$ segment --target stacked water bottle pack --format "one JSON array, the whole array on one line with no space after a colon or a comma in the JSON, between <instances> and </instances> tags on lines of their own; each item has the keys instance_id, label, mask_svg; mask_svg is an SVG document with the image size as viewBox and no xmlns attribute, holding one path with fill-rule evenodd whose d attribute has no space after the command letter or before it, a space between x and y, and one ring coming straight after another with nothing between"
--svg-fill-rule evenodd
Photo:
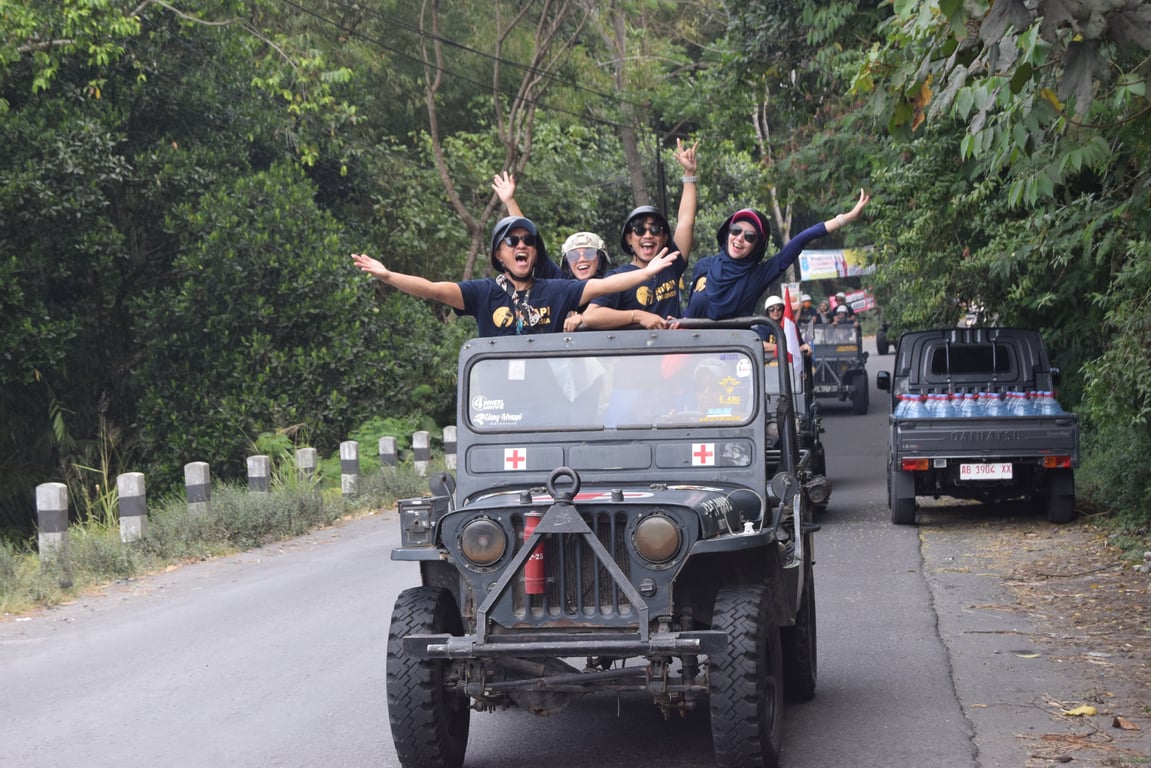
<instances>
[{"instance_id":1,"label":"stacked water bottle pack","mask_svg":"<svg viewBox=\"0 0 1151 768\"><path fill-rule=\"evenodd\" d=\"M1012 390L1002 393L991 391L941 392L929 391L925 394L904 393L899 395L894 414L897 418L962 418L1049 415L1062 414L1063 410L1055 398L1053 392L1044 390L1029 392L1018 390Z\"/></svg>"}]
</instances>

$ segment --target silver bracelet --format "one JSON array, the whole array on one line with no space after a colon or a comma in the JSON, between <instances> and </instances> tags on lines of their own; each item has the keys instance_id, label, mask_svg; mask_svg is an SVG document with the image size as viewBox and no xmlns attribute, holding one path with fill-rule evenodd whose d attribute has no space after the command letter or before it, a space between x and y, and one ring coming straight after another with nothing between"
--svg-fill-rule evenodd
<instances>
[{"instance_id":1,"label":"silver bracelet","mask_svg":"<svg viewBox=\"0 0 1151 768\"><path fill-rule=\"evenodd\" d=\"M682 183L698 183L698 177L694 175L690 176L684 175L681 180Z\"/></svg>"}]
</instances>

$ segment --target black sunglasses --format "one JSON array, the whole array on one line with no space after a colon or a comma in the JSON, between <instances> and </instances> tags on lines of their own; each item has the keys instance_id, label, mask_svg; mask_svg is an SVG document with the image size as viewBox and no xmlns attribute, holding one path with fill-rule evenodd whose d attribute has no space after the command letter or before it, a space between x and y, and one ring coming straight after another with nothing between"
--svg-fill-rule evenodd
<instances>
[{"instance_id":1,"label":"black sunglasses","mask_svg":"<svg viewBox=\"0 0 1151 768\"><path fill-rule=\"evenodd\" d=\"M667 230L665 226L659 223L654 223L650 225L646 225L641 222L637 222L630 225L630 230L638 236L642 236L647 232L654 236L664 234Z\"/></svg>"},{"instance_id":2,"label":"black sunglasses","mask_svg":"<svg viewBox=\"0 0 1151 768\"><path fill-rule=\"evenodd\" d=\"M537 238L535 235L528 234L524 235L508 235L501 238L501 242L509 246L514 248L522 242L525 246L533 247L537 245Z\"/></svg>"},{"instance_id":3,"label":"black sunglasses","mask_svg":"<svg viewBox=\"0 0 1151 768\"><path fill-rule=\"evenodd\" d=\"M759 234L753 229L743 229L737 227L733 228L729 228L729 235L734 238L742 236L745 241L749 244L753 244L758 240Z\"/></svg>"}]
</instances>

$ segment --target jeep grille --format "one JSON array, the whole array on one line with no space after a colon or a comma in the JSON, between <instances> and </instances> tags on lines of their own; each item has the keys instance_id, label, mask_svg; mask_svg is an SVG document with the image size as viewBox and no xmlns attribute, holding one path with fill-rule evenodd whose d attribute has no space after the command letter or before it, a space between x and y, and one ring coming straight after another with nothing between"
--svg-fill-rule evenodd
<instances>
[{"instance_id":1,"label":"jeep grille","mask_svg":"<svg viewBox=\"0 0 1151 768\"><path fill-rule=\"evenodd\" d=\"M544 556L546 583L545 594L529 595L524 593L522 581L518 580L514 592L514 611L518 620L567 620L578 622L589 619L632 616L632 606L587 544L583 536L565 534L546 537L544 541ZM581 512L584 521L613 557L618 566L630 579L631 563L627 539L627 513L621 510ZM518 537L522 547L522 522Z\"/></svg>"}]
</instances>

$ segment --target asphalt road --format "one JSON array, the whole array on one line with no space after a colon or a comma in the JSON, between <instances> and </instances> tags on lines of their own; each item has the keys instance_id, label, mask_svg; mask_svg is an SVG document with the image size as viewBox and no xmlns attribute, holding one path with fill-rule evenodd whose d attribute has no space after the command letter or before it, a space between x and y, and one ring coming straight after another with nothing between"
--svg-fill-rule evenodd
<instances>
[{"instance_id":1,"label":"asphalt road","mask_svg":"<svg viewBox=\"0 0 1151 768\"><path fill-rule=\"evenodd\" d=\"M389 511L264 550L192 565L119 585L70 605L28 617L0 619L0 766L27 768L71 766L142 768L193 766L397 766L387 726L383 666L388 617L396 593L415 582L415 566L388 560L398 539L395 513ZM784 759L786 768L868 767L992 768L1027 764L1025 735L1049 728L1050 714L1032 705L1037 694L1073 685L1054 664L1037 665L1018 617L1000 610L997 580L949 566L962 556L968 531L959 525L922 530L890 525L885 498L886 405L877 391L865 417L825 402L829 473L835 486L816 541L820 679L815 700L785 710ZM714 764L706 716L665 723L648 701L599 697L578 702L561 714L546 719L516 712L474 714L466 764L470 768L706 766ZM871 354L870 375L891 361Z\"/></svg>"}]
</instances>

